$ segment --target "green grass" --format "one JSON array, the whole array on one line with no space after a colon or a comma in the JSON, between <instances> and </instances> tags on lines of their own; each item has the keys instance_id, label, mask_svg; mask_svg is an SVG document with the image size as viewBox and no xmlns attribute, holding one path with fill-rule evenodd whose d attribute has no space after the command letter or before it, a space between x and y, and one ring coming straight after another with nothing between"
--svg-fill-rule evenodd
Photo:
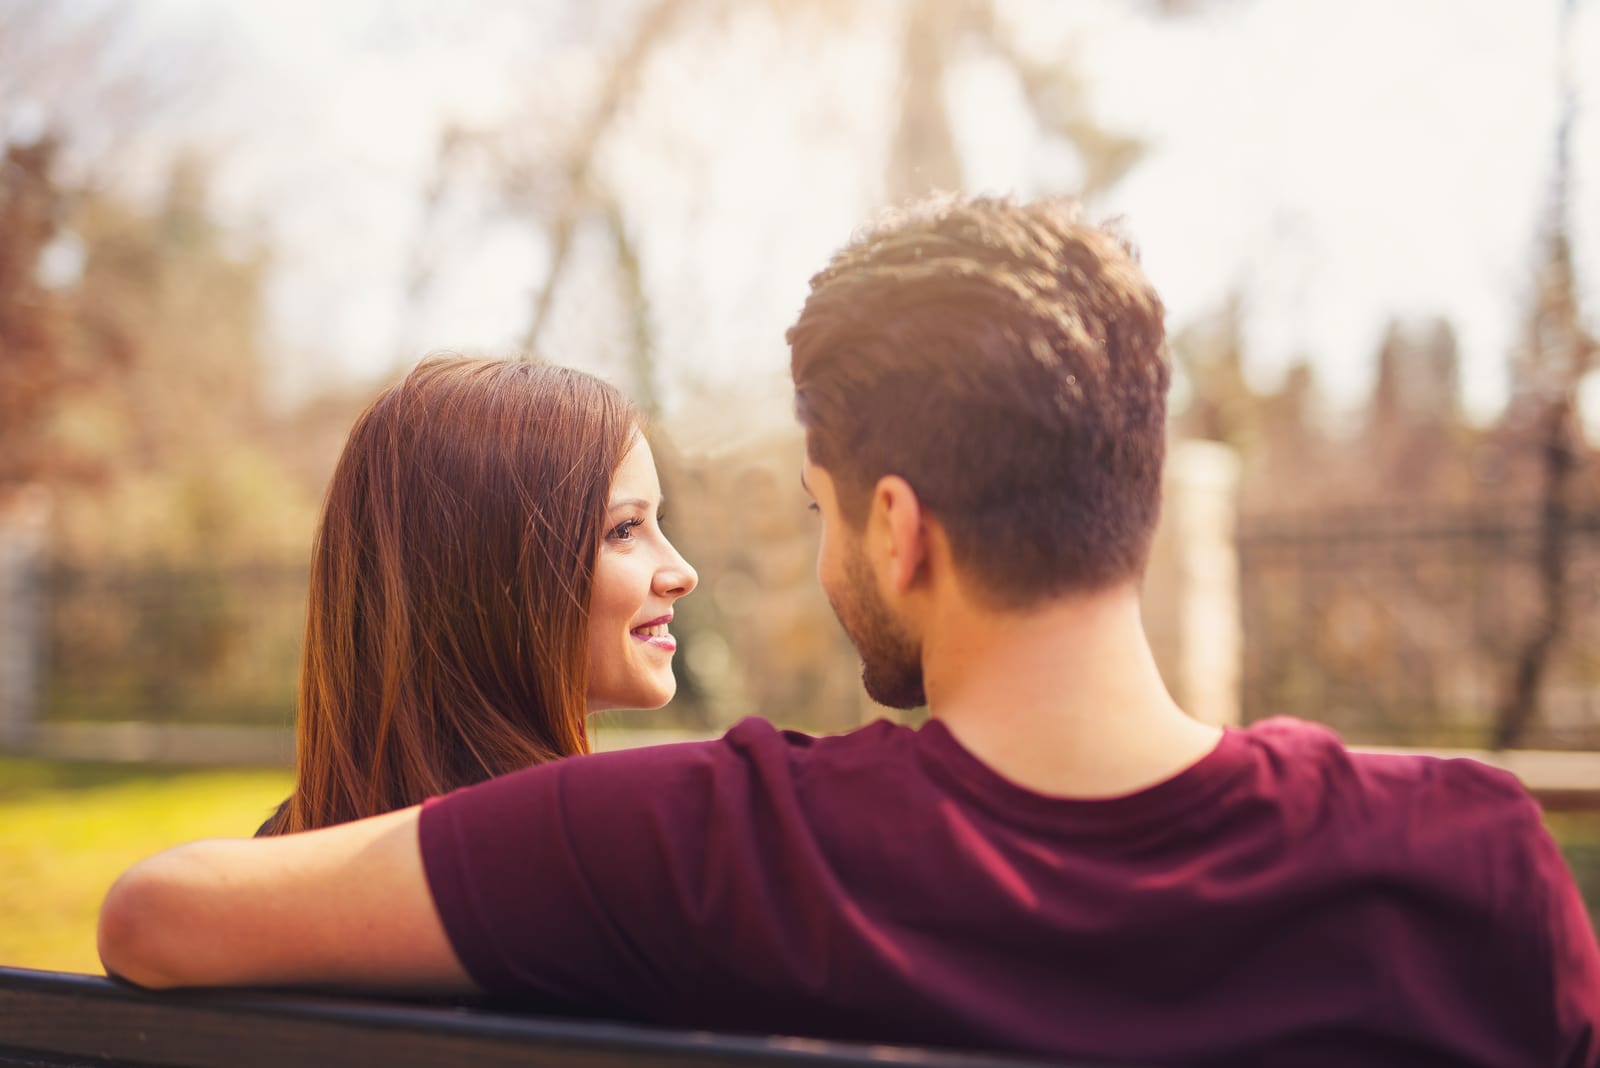
<instances>
[{"instance_id":1,"label":"green grass","mask_svg":"<svg viewBox=\"0 0 1600 1068\"><path fill-rule=\"evenodd\" d=\"M93 930L100 900L114 878L130 864L167 846L202 837L248 836L290 789L290 772L277 770L176 770L0 758L0 964L67 971L99 972ZM1548 821L1586 895L1590 910L1600 923L1600 813L1553 814Z\"/></svg>"},{"instance_id":2,"label":"green grass","mask_svg":"<svg viewBox=\"0 0 1600 1068\"><path fill-rule=\"evenodd\" d=\"M116 876L133 862L171 845L195 838L250 835L289 790L292 774L281 770L169 770L0 758L0 964L92 973L100 971L94 940L95 918L104 893Z\"/></svg>"},{"instance_id":3,"label":"green grass","mask_svg":"<svg viewBox=\"0 0 1600 1068\"><path fill-rule=\"evenodd\" d=\"M1585 898L1593 927L1600 935L1600 811L1547 814L1547 825L1562 849L1568 864Z\"/></svg>"}]
</instances>

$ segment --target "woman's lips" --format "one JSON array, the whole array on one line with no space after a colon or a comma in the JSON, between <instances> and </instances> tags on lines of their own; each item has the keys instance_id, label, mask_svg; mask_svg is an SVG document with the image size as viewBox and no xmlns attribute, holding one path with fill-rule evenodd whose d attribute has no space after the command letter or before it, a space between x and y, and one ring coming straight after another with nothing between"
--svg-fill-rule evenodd
<instances>
[{"instance_id":1,"label":"woman's lips","mask_svg":"<svg viewBox=\"0 0 1600 1068\"><path fill-rule=\"evenodd\" d=\"M668 630L671 616L659 618L634 628L630 632L631 636L646 644L669 653L675 651L678 643Z\"/></svg>"}]
</instances>

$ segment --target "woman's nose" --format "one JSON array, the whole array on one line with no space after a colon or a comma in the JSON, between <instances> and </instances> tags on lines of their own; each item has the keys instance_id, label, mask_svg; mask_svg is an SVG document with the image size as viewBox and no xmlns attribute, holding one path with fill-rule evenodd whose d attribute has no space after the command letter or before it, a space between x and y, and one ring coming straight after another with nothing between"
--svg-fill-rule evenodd
<instances>
[{"instance_id":1,"label":"woman's nose","mask_svg":"<svg viewBox=\"0 0 1600 1068\"><path fill-rule=\"evenodd\" d=\"M657 592L662 595L681 596L686 595L694 589L698 582L697 572L677 550L669 545L669 558L656 573L656 584Z\"/></svg>"}]
</instances>

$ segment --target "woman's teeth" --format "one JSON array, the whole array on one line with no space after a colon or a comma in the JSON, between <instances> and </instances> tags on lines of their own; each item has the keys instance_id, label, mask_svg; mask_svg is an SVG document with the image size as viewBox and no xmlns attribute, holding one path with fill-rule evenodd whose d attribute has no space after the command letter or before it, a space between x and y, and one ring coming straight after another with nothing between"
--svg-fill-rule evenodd
<instances>
[{"instance_id":1,"label":"woman's teeth","mask_svg":"<svg viewBox=\"0 0 1600 1068\"><path fill-rule=\"evenodd\" d=\"M636 628L631 632L642 637L665 637L669 633L667 624L664 623Z\"/></svg>"}]
</instances>

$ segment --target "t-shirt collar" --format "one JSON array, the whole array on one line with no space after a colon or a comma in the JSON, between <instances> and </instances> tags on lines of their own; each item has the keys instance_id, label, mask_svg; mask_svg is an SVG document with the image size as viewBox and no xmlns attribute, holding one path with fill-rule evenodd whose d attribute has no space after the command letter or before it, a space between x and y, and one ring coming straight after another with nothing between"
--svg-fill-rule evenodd
<instances>
[{"instance_id":1,"label":"t-shirt collar","mask_svg":"<svg viewBox=\"0 0 1600 1068\"><path fill-rule=\"evenodd\" d=\"M1213 750L1171 777L1133 793L1105 799L1064 798L1042 794L1007 779L966 750L947 727L935 717L917 731L917 751L930 772L983 803L1021 818L1041 821L1053 827L1083 830L1125 830L1131 825L1158 819L1165 823L1237 782L1250 763L1250 747L1244 731L1228 727Z\"/></svg>"}]
</instances>

